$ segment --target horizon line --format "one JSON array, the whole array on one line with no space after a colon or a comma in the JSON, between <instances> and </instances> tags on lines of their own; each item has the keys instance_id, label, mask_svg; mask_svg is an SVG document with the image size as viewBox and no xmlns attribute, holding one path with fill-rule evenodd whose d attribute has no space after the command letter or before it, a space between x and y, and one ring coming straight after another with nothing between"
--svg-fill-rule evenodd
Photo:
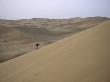
<instances>
[{"instance_id":1,"label":"horizon line","mask_svg":"<svg viewBox=\"0 0 110 82\"><path fill-rule=\"evenodd\" d=\"M80 18L91 18L98 17L102 17L110 19L110 17L108 16L91 16L83 17L75 16L77 17L73 17L63 18L55 18L43 17L38 17L26 18L0 18L0 20L24 20L28 19L26 20L31 19L51 19L49 20L54 19L58 19L56 20L60 19L59 20L63 19L67 19Z\"/></svg>"}]
</instances>

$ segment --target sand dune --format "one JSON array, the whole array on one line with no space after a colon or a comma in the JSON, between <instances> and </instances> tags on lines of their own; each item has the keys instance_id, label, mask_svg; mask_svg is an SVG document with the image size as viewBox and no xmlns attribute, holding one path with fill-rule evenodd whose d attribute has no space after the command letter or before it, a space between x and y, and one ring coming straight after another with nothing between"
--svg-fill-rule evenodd
<instances>
[{"instance_id":1,"label":"sand dune","mask_svg":"<svg viewBox=\"0 0 110 82\"><path fill-rule=\"evenodd\" d=\"M36 45L35 47L36 41L40 43L40 48L44 46L57 41L64 38L69 36L78 32L80 32L89 28L91 28L104 22L105 21L110 20L109 18L105 17L89 17L85 18L75 17L77 18L63 19L53 19L35 18L30 19L12 20L6 20L0 19L0 63L1 63L6 61L17 57L30 52L34 50L36 50Z\"/></svg>"},{"instance_id":2,"label":"sand dune","mask_svg":"<svg viewBox=\"0 0 110 82\"><path fill-rule=\"evenodd\" d=\"M19 57L0 64L0 82L110 82L110 77L109 79L110 74L110 70L109 72L110 66L110 59L109 61L110 55L110 21L108 21L95 27L79 33L72 36L59 41L47 46L42 48L37 51L34 51L32 52Z\"/></svg>"},{"instance_id":3,"label":"sand dune","mask_svg":"<svg viewBox=\"0 0 110 82\"><path fill-rule=\"evenodd\" d=\"M54 42L68 36L72 35L74 33L79 32L83 30L85 30L85 28L75 28L71 29L69 28L63 29L58 28L60 27L56 28L59 30L55 30L51 29L51 30L44 27L40 28L32 26L27 26L29 25L25 26L26 25L22 26L12 26L4 25L0 25L0 63L8 60L19 56L32 51L35 50L36 50L35 43L36 45L36 41L40 43L40 48L46 45Z\"/></svg>"}]
</instances>

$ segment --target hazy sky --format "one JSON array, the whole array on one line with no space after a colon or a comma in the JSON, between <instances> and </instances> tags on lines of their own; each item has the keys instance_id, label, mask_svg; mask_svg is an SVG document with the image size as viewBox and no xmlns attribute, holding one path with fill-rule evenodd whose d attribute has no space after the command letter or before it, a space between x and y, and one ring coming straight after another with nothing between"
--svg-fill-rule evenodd
<instances>
[{"instance_id":1,"label":"hazy sky","mask_svg":"<svg viewBox=\"0 0 110 82\"><path fill-rule=\"evenodd\" d=\"M96 16L105 16L110 17L110 0L0 0L0 19L14 19L31 18L68 18L79 17Z\"/></svg>"}]
</instances>

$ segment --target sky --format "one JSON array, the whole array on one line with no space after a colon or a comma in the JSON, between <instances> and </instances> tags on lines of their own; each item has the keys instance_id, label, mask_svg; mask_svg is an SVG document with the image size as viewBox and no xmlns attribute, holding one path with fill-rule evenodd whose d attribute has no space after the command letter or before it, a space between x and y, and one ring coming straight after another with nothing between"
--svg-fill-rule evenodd
<instances>
[{"instance_id":1,"label":"sky","mask_svg":"<svg viewBox=\"0 0 110 82\"><path fill-rule=\"evenodd\" d=\"M52 18L57 19L57 18L59 19L66 18L83 17L88 17L99 16L110 17L110 0L0 0L0 19L22 19L39 18Z\"/></svg>"}]
</instances>

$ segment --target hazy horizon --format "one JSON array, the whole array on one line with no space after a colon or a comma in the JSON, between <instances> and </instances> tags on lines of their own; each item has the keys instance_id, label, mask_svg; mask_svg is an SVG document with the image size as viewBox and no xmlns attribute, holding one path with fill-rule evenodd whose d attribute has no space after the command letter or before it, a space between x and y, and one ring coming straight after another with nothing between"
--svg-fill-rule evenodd
<instances>
[{"instance_id":1,"label":"hazy horizon","mask_svg":"<svg viewBox=\"0 0 110 82\"><path fill-rule=\"evenodd\" d=\"M94 17L98 16L105 17L110 17L110 0L53 0L55 1L51 0L0 0L0 19L6 19L10 20L15 19L13 20L18 19L26 19L37 18L41 18L58 19L65 19L77 17Z\"/></svg>"}]
</instances>

